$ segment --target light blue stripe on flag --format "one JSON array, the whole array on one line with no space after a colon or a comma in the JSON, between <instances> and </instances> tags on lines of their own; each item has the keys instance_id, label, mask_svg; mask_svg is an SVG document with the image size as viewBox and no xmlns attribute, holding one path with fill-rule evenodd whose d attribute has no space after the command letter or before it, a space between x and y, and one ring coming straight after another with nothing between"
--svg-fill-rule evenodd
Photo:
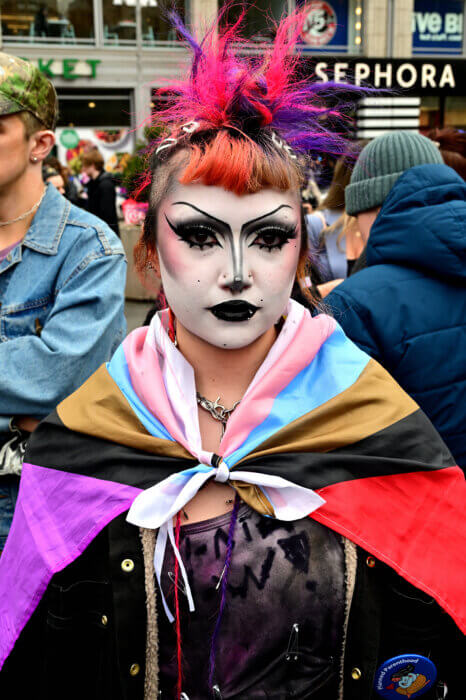
<instances>
[{"instance_id":1,"label":"light blue stripe on flag","mask_svg":"<svg viewBox=\"0 0 466 700\"><path fill-rule=\"evenodd\" d=\"M163 425L145 406L139 398L133 388L126 359L122 345L120 345L113 356L111 360L106 366L109 373L129 403L132 409L138 418L151 435L155 437L175 441Z\"/></svg>"},{"instance_id":2,"label":"light blue stripe on flag","mask_svg":"<svg viewBox=\"0 0 466 700\"><path fill-rule=\"evenodd\" d=\"M230 469L258 446L284 427L342 393L356 381L370 360L370 357L345 336L341 328L337 325L334 331L324 343L310 364L298 374L276 398L268 416L261 424L254 428L240 447L224 459Z\"/></svg>"}]
</instances>

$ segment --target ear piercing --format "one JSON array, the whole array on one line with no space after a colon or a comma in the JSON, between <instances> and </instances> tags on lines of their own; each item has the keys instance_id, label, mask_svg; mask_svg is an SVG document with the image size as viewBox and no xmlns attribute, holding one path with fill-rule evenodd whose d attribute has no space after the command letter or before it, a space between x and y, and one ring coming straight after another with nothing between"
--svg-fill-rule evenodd
<instances>
[{"instance_id":1,"label":"ear piercing","mask_svg":"<svg viewBox=\"0 0 466 700\"><path fill-rule=\"evenodd\" d=\"M31 156L31 160L33 163L37 163L38 159L36 156Z\"/></svg>"}]
</instances>

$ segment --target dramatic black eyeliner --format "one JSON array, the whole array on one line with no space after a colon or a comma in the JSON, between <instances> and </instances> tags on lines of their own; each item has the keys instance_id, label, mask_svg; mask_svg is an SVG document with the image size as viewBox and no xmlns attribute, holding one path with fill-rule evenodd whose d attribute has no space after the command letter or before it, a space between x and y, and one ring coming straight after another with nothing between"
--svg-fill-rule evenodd
<instances>
[{"instance_id":1,"label":"dramatic black eyeliner","mask_svg":"<svg viewBox=\"0 0 466 700\"><path fill-rule=\"evenodd\" d=\"M189 245L191 249L195 247L201 250L205 248L210 248L216 245L222 247L218 239L219 232L213 227L205 223L198 220L190 220L181 222L177 224L173 224L165 213L165 218L168 224L178 238ZM215 239L215 242L209 241L202 242L193 240L193 238L198 232L210 236Z\"/></svg>"},{"instance_id":2,"label":"dramatic black eyeliner","mask_svg":"<svg viewBox=\"0 0 466 700\"><path fill-rule=\"evenodd\" d=\"M296 225L285 226L282 224L277 224L271 223L271 224L264 226L253 232L249 235L254 235L254 240L250 243L248 247L257 246L261 249L266 249L269 253L273 250L281 250L285 244L291 240L295 240L298 236L298 226ZM267 234L274 234L279 239L277 243L272 244L262 243L258 243L258 239Z\"/></svg>"}]
</instances>

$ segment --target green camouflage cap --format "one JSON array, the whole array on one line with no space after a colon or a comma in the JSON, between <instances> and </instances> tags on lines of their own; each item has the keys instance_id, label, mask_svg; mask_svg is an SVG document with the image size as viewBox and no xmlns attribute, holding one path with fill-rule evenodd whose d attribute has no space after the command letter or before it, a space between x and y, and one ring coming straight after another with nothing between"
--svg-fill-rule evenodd
<instances>
[{"instance_id":1,"label":"green camouflage cap","mask_svg":"<svg viewBox=\"0 0 466 700\"><path fill-rule=\"evenodd\" d=\"M58 102L55 89L51 82L31 63L15 56L0 52L0 115L7 115L25 111L32 113L48 129L54 130L56 124L58 108Z\"/></svg>"}]
</instances>

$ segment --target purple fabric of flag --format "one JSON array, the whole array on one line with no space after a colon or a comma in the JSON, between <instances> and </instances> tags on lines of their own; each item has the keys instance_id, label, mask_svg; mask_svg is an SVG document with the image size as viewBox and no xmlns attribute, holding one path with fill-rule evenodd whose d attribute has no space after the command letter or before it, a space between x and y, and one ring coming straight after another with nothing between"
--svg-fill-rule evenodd
<instances>
[{"instance_id":1,"label":"purple fabric of flag","mask_svg":"<svg viewBox=\"0 0 466 700\"><path fill-rule=\"evenodd\" d=\"M134 487L99 479L66 473L29 464L24 464L20 488L20 496L4 552L0 559L0 669L11 651L22 630L38 605L53 575L63 569L80 555L100 531L117 516L128 509L141 490Z\"/></svg>"}]
</instances>

